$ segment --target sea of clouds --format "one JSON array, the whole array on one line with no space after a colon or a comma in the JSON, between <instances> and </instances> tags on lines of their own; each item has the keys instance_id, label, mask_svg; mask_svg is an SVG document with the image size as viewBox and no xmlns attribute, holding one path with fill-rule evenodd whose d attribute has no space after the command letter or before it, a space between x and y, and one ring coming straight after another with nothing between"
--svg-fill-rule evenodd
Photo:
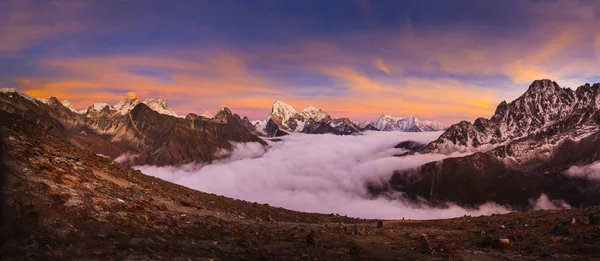
<instances>
[{"instance_id":1,"label":"sea of clouds","mask_svg":"<svg viewBox=\"0 0 600 261\"><path fill-rule=\"evenodd\" d=\"M572 166L564 173L567 175L571 177L579 177L588 179L593 180L600 180L600 161L596 161L588 165L580 166Z\"/></svg>"},{"instance_id":2,"label":"sea of clouds","mask_svg":"<svg viewBox=\"0 0 600 261\"><path fill-rule=\"evenodd\" d=\"M450 156L435 154L413 155L401 157L393 156L407 151L394 148L400 142L410 140L422 143L427 143L437 138L442 132L405 133L401 132L365 132L364 135L348 136L295 134L278 138L281 141L268 141L269 146L265 147L255 143L238 143L232 152L220 152L226 158L207 165L196 165L157 167L153 166L141 166L135 167L144 173L150 175L201 191L254 202L265 203L275 206L305 212L334 213L363 218L394 219L431 219L448 218L466 215L487 215L495 213L508 213L510 209L491 203L483 205L476 209L467 209L451 204L446 208L431 208L402 201L383 198L371 198L364 184L369 181L384 181L390 178L395 170L414 168L428 162L440 160Z\"/></svg>"}]
</instances>

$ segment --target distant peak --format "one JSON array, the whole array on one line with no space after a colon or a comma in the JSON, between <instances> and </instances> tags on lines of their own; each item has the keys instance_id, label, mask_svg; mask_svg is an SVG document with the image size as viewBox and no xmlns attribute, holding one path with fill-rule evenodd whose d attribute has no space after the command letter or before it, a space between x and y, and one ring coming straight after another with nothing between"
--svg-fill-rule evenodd
<instances>
[{"instance_id":1,"label":"distant peak","mask_svg":"<svg viewBox=\"0 0 600 261\"><path fill-rule=\"evenodd\" d=\"M142 102L146 104L153 103L157 103L162 105L166 107L167 106L167 102L163 99L161 98L157 98L159 99L147 99Z\"/></svg>"},{"instance_id":2,"label":"distant peak","mask_svg":"<svg viewBox=\"0 0 600 261\"><path fill-rule=\"evenodd\" d=\"M224 107L224 108L220 110L218 114L220 113L231 114L232 114L232 113L230 109L226 107Z\"/></svg>"},{"instance_id":3,"label":"distant peak","mask_svg":"<svg viewBox=\"0 0 600 261\"><path fill-rule=\"evenodd\" d=\"M549 79L539 79L541 80L536 80L532 82L532 83L529 87L527 92L538 91L556 90L560 90L560 86L555 82Z\"/></svg>"},{"instance_id":4,"label":"distant peak","mask_svg":"<svg viewBox=\"0 0 600 261\"><path fill-rule=\"evenodd\" d=\"M284 102L277 100L273 103L273 107L292 107L292 106Z\"/></svg>"},{"instance_id":5,"label":"distant peak","mask_svg":"<svg viewBox=\"0 0 600 261\"><path fill-rule=\"evenodd\" d=\"M271 114L274 113L282 113L287 114L291 113L293 114L297 113L295 109L290 105L286 103L276 100L273 104L271 112Z\"/></svg>"},{"instance_id":6,"label":"distant peak","mask_svg":"<svg viewBox=\"0 0 600 261\"><path fill-rule=\"evenodd\" d=\"M318 108L311 105L307 105L309 106L304 107L302 111L317 111L322 110Z\"/></svg>"},{"instance_id":7,"label":"distant peak","mask_svg":"<svg viewBox=\"0 0 600 261\"><path fill-rule=\"evenodd\" d=\"M167 103L164 99L160 98L156 99L147 99L143 101L143 103L150 107L153 110L165 115L171 115L169 116L179 117L175 112L168 107Z\"/></svg>"},{"instance_id":8,"label":"distant peak","mask_svg":"<svg viewBox=\"0 0 600 261\"><path fill-rule=\"evenodd\" d=\"M209 111L205 111L201 116L205 117L206 118L213 118L213 116Z\"/></svg>"},{"instance_id":9,"label":"distant peak","mask_svg":"<svg viewBox=\"0 0 600 261\"><path fill-rule=\"evenodd\" d=\"M1 87L0 92L5 93L14 93L19 92L14 88L2 88Z\"/></svg>"}]
</instances>

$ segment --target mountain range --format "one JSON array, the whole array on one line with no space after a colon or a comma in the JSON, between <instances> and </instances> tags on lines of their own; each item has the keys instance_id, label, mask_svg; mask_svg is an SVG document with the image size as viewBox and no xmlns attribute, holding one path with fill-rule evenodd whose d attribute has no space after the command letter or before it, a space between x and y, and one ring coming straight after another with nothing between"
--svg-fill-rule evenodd
<instances>
[{"instance_id":1,"label":"mountain range","mask_svg":"<svg viewBox=\"0 0 600 261\"><path fill-rule=\"evenodd\" d=\"M426 164L410 171L397 171L390 180L381 184L371 184L370 188L373 194L378 195L400 190L407 197L415 200L419 198L434 202L443 202L452 201L475 205L490 201L508 205L527 207L529 199L537 198L543 193L554 199L561 199L574 206L586 206L600 204L600 182L593 178L582 176L570 176L568 172L572 166L587 166L600 160L600 84L585 84L575 90L560 87L556 82L549 80L535 80L525 93L510 103L502 101L491 118L478 118L472 123L465 121L452 125L435 141L417 148L406 154L416 154L438 153L460 156Z\"/></svg>"},{"instance_id":2,"label":"mountain range","mask_svg":"<svg viewBox=\"0 0 600 261\"><path fill-rule=\"evenodd\" d=\"M141 165L146 164L162 166L184 164L194 162L210 162L219 157L217 152L232 149L232 142L253 142L267 144L253 133L254 129L247 118L243 118L226 108L220 111L211 119L191 113L184 118L178 116L168 108L162 99L140 102L134 97L130 97L113 106L101 103L97 103L81 111L76 111L65 101L60 101L53 97L47 100L38 100L10 89L3 89L0 95L0 110L26 118L33 118L47 128L58 130L61 136L68 139L75 146L87 149L97 154L116 159L127 165Z\"/></svg>"},{"instance_id":3,"label":"mountain range","mask_svg":"<svg viewBox=\"0 0 600 261\"><path fill-rule=\"evenodd\" d=\"M436 121L422 121L411 115L406 118L383 115L374 122L361 122L353 121L348 118L333 118L326 112L313 106L309 105L298 112L290 105L280 101L275 101L269 115L265 120L253 122L257 131L266 136L275 136L284 135L290 132L306 133L311 134L319 134L330 133L340 135L347 135L359 133L365 131L399 131L408 132L439 131L444 129L442 125Z\"/></svg>"},{"instance_id":4,"label":"mountain range","mask_svg":"<svg viewBox=\"0 0 600 261\"><path fill-rule=\"evenodd\" d=\"M478 118L472 123L463 121L449 127L435 140L428 144L404 142L396 147L407 151L402 155L417 154L446 154L451 156L443 160L429 163L414 169L395 172L389 180L365 184L374 196L396 195L399 191L409 200L426 200L434 205L451 201L461 204L476 205L491 201L496 203L527 208L529 200L545 194L552 198L560 198L573 205L600 204L600 183L585 176L570 176L564 173L574 166L583 168L600 160L600 106L599 84L585 84L574 90L562 87L550 80L535 80L525 93L510 103L500 102L492 118ZM342 135L359 133L366 130L389 131L431 131L443 129L439 123L432 121L422 121L412 116L405 118L384 115L372 123L358 123L346 118L333 118L321 109L309 105L298 113L292 106L279 101L275 101L267 120L252 122L224 108L214 116L189 114L184 118L174 113L162 99L140 101L133 95L113 106L98 103L78 112L67 102L52 98L46 100L36 99L9 89L3 89L0 95L0 108L7 113L34 120L46 128L56 130L74 145L108 157L126 165L178 165L196 162L211 162L227 155L235 142L255 142L266 145L262 137L280 136L292 133L306 133L313 134L330 133Z\"/></svg>"}]
</instances>

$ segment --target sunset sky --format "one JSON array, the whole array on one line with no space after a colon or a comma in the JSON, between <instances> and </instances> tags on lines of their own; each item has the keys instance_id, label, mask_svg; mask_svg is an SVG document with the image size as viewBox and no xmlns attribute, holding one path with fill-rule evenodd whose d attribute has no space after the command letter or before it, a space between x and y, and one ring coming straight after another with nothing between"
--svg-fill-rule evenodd
<instances>
[{"instance_id":1,"label":"sunset sky","mask_svg":"<svg viewBox=\"0 0 600 261\"><path fill-rule=\"evenodd\" d=\"M388 0L271 0L199 0L151 1L134 0L80 1L10 0L0 2L0 87L13 87L35 97L67 99L79 110L95 102L116 103L134 91L141 99L163 97L178 114L214 112L225 106L252 119L265 119L274 100L280 100L293 105L298 111L308 104L321 108L335 117L349 117L356 120L373 120L383 113L404 116L411 114L423 119L439 120L444 124L490 116L502 100L510 101L524 92L534 79L549 78L557 81L561 86L574 88L586 82L600 82L600 1L554 0L437 0L392 1Z\"/></svg>"}]
</instances>

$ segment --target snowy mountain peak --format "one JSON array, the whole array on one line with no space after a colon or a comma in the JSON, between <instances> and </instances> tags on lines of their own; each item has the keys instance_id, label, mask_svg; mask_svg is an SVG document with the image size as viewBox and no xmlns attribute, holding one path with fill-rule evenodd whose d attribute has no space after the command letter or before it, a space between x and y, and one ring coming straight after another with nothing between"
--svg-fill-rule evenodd
<instances>
[{"instance_id":1,"label":"snowy mountain peak","mask_svg":"<svg viewBox=\"0 0 600 261\"><path fill-rule=\"evenodd\" d=\"M79 113L72 105L68 100L63 100L59 102L61 103L61 104L73 112Z\"/></svg>"},{"instance_id":2,"label":"snowy mountain peak","mask_svg":"<svg viewBox=\"0 0 600 261\"><path fill-rule=\"evenodd\" d=\"M457 151L485 151L505 143L519 140L534 134L558 137L556 140L544 139L548 146L555 146L564 135L573 140L587 134L589 130L597 128L597 122L592 115L597 115L599 107L597 103L600 92L598 88L594 88L588 84L580 87L575 91L569 88L562 88L555 82L543 79L534 81L524 94L509 103L504 101L499 104L493 116L489 119L479 118L473 124L465 123L451 127L435 141L428 145L423 151L434 152L451 153ZM514 147L510 147L513 152L517 151ZM522 152L528 151L524 148Z\"/></svg>"},{"instance_id":3,"label":"snowy mountain peak","mask_svg":"<svg viewBox=\"0 0 600 261\"><path fill-rule=\"evenodd\" d=\"M547 79L543 79L539 80L535 80L529 87L526 93L524 94L535 92L549 92L551 93L556 92L561 90L560 86L555 82L551 80Z\"/></svg>"},{"instance_id":4,"label":"snowy mountain peak","mask_svg":"<svg viewBox=\"0 0 600 261\"><path fill-rule=\"evenodd\" d=\"M209 111L205 111L201 116L207 118L213 118L213 116Z\"/></svg>"},{"instance_id":5,"label":"snowy mountain peak","mask_svg":"<svg viewBox=\"0 0 600 261\"><path fill-rule=\"evenodd\" d=\"M161 114L177 117L179 117L176 113L167 106L167 102L161 98L157 99L147 99L143 101L143 103L153 110Z\"/></svg>"},{"instance_id":6,"label":"snowy mountain peak","mask_svg":"<svg viewBox=\"0 0 600 261\"><path fill-rule=\"evenodd\" d=\"M317 122L322 121L330 121L331 119L330 115L320 109L310 105L307 105L301 112L302 116L306 119L304 120L312 119Z\"/></svg>"},{"instance_id":7,"label":"snowy mountain peak","mask_svg":"<svg viewBox=\"0 0 600 261\"><path fill-rule=\"evenodd\" d=\"M129 113L136 105L140 103L139 99L137 97L134 93L130 93L128 97L115 105L112 107L116 110L122 115L125 115Z\"/></svg>"},{"instance_id":8,"label":"snowy mountain peak","mask_svg":"<svg viewBox=\"0 0 600 261\"><path fill-rule=\"evenodd\" d=\"M96 103L92 105L88 107L88 108L81 111L80 112L80 113L99 112L107 108L110 110L112 110L115 108L113 107L112 107L106 103Z\"/></svg>"},{"instance_id":9,"label":"snowy mountain peak","mask_svg":"<svg viewBox=\"0 0 600 261\"><path fill-rule=\"evenodd\" d=\"M435 121L424 121L420 120L414 116L410 114L407 118L400 117L396 117L389 115L383 114L385 115L380 116L377 121L373 124L378 130L383 131L405 131L410 132L431 131L435 131L442 130L443 126L439 122Z\"/></svg>"},{"instance_id":10,"label":"snowy mountain peak","mask_svg":"<svg viewBox=\"0 0 600 261\"><path fill-rule=\"evenodd\" d=\"M280 101L275 101L273 105L270 113L270 117L278 126L284 130L289 130L294 131L304 120L303 116L298 113L291 105L284 103Z\"/></svg>"},{"instance_id":11,"label":"snowy mountain peak","mask_svg":"<svg viewBox=\"0 0 600 261\"><path fill-rule=\"evenodd\" d=\"M18 91L14 88L2 88L1 87L0 92L5 93L15 93Z\"/></svg>"},{"instance_id":12,"label":"snowy mountain peak","mask_svg":"<svg viewBox=\"0 0 600 261\"><path fill-rule=\"evenodd\" d=\"M18 90L14 88L1 88L0 91L0 93L8 93L10 97L14 93L26 99L35 103L38 102L44 103L47 102L45 99L37 99L33 97L21 92Z\"/></svg>"},{"instance_id":13,"label":"snowy mountain peak","mask_svg":"<svg viewBox=\"0 0 600 261\"><path fill-rule=\"evenodd\" d=\"M221 114L232 115L233 115L232 111L229 108L225 107L223 108L217 112L217 115Z\"/></svg>"},{"instance_id":14,"label":"snowy mountain peak","mask_svg":"<svg viewBox=\"0 0 600 261\"><path fill-rule=\"evenodd\" d=\"M270 114L277 114L290 115L297 114L297 111L290 105L280 101L275 101L273 104L272 109Z\"/></svg>"},{"instance_id":15,"label":"snowy mountain peak","mask_svg":"<svg viewBox=\"0 0 600 261\"><path fill-rule=\"evenodd\" d=\"M147 99L142 102L143 103L153 110L161 114L177 117L181 117L176 114L173 110L169 108L166 101L161 98L156 99ZM140 101L135 93L129 93L127 98L126 98L112 107L116 110L122 115L128 114L136 105L140 104Z\"/></svg>"}]
</instances>

